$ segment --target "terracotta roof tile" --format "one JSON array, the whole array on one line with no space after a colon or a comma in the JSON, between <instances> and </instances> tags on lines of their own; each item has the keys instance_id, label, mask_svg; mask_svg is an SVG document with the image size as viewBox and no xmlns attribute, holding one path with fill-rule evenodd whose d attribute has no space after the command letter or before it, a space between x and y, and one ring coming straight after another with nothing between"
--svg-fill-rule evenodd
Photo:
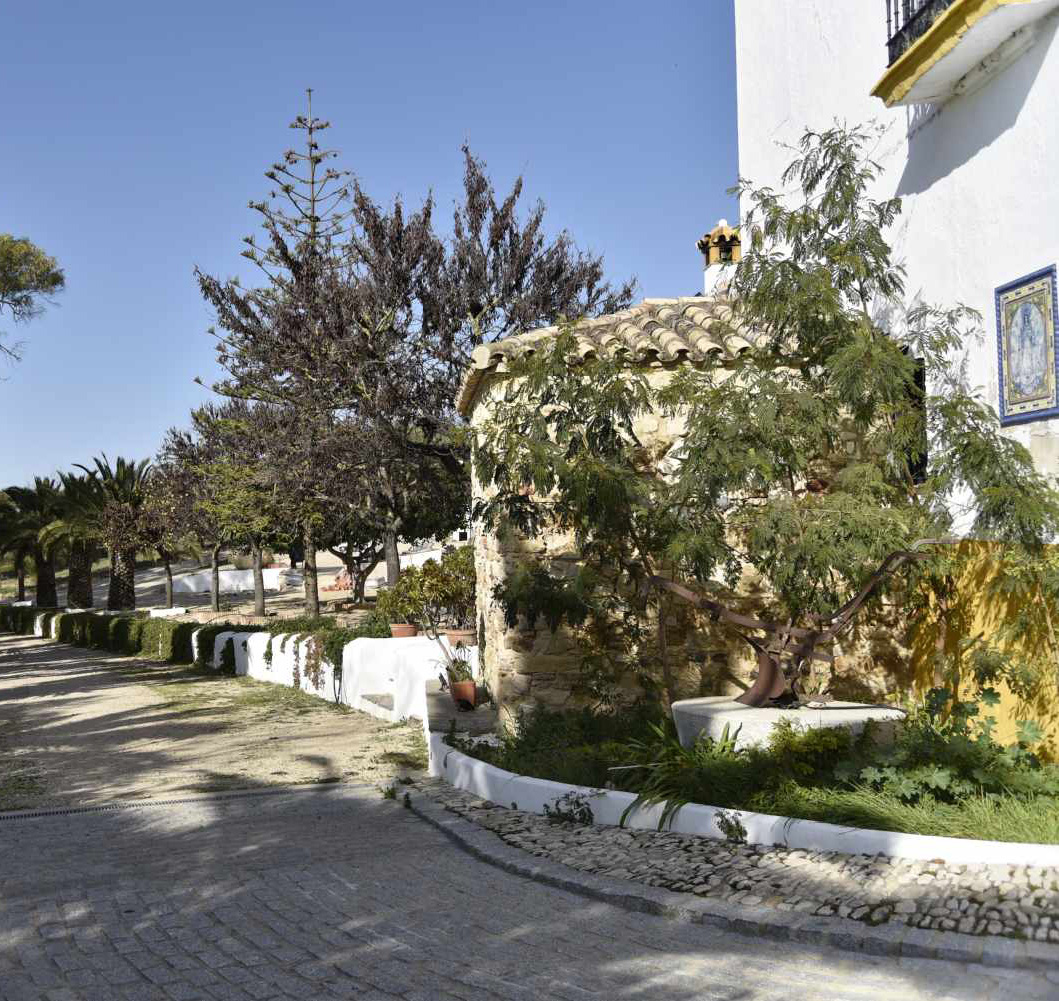
<instances>
[{"instance_id":1,"label":"terracotta roof tile","mask_svg":"<svg viewBox=\"0 0 1059 1001\"><path fill-rule=\"evenodd\" d=\"M578 358L611 357L622 354L639 363L707 363L735 357L751 346L746 332L736 332L731 307L724 298L684 297L671 299L648 299L624 311L581 321L575 328ZM508 362L531 355L542 343L558 334L558 326L551 326L480 346L475 349L461 385L457 403L459 412L468 417L482 379L491 371L502 370Z\"/></svg>"}]
</instances>

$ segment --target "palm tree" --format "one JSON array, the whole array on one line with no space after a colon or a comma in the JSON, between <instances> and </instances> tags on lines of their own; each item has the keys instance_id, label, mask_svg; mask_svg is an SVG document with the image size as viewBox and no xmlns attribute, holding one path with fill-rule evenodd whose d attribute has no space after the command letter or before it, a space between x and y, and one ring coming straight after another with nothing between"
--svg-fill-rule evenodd
<instances>
[{"instance_id":1,"label":"palm tree","mask_svg":"<svg viewBox=\"0 0 1059 1001\"><path fill-rule=\"evenodd\" d=\"M62 488L60 516L39 534L46 552L58 552L61 547L66 550L68 562L67 605L74 608L92 608L94 603L92 579L92 564L101 544L101 536L93 514L97 507L94 492L99 488L90 476L68 473L59 473Z\"/></svg>"},{"instance_id":2,"label":"palm tree","mask_svg":"<svg viewBox=\"0 0 1059 1001\"><path fill-rule=\"evenodd\" d=\"M8 487L5 491L7 502L0 517L0 551L13 557L19 577L19 600L24 600L24 567L27 559L32 559L36 570L35 600L38 607L56 607L57 595L53 552L47 550L41 540L41 532L59 515L61 500L59 485L50 478L35 477L33 487Z\"/></svg>"},{"instance_id":3,"label":"palm tree","mask_svg":"<svg viewBox=\"0 0 1059 1001\"><path fill-rule=\"evenodd\" d=\"M108 551L111 567L107 606L109 610L135 609L135 553L144 547L143 526L144 508L151 465L149 460L133 461L119 456L112 466L107 456L93 458L94 468L78 465L87 475L84 497L87 519Z\"/></svg>"},{"instance_id":4,"label":"palm tree","mask_svg":"<svg viewBox=\"0 0 1059 1001\"><path fill-rule=\"evenodd\" d=\"M17 528L16 523L20 515L18 508L6 493L0 494L0 556L11 556L17 580L17 601L25 601L25 580L26 564L32 557L32 549L29 538Z\"/></svg>"}]
</instances>

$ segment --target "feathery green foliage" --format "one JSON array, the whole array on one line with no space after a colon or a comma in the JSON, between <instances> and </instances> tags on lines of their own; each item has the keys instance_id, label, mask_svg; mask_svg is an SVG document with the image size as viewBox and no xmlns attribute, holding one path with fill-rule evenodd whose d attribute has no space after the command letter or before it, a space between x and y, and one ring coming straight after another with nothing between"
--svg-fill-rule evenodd
<instances>
[{"instance_id":1,"label":"feathery green foliage","mask_svg":"<svg viewBox=\"0 0 1059 1001\"><path fill-rule=\"evenodd\" d=\"M850 627L862 602L891 593L910 580L883 563L895 552L925 572L957 528L1032 554L1059 530L1059 496L1021 445L1003 435L994 410L965 384L960 362L963 345L980 334L979 318L969 309L904 305L904 269L893 259L886 235L901 211L899 199L877 201L870 194L879 169L866 155L873 137L861 129L807 133L783 181L797 192L792 198L743 182L743 260L735 266L728 292L731 320L716 319L715 336L749 347L702 365L683 365L661 389L648 384L645 368L622 356L578 358L573 325L501 376L499 399L477 437L473 462L487 493L475 514L499 532L509 526L532 538L554 529L571 533L592 575L574 584L565 568L542 563L499 593L510 623L519 615L572 622L621 618L625 666L665 677L670 698L677 696L664 654L649 642L648 625L664 619L676 599L657 579L680 582L715 604L711 613L723 623L741 607L747 575L758 581L770 620L832 635ZM646 447L638 431L643 417L660 412L679 420L686 431L663 456ZM804 652L766 653L795 687L810 670L812 639ZM749 634L759 653L770 644Z\"/></svg>"}]
</instances>

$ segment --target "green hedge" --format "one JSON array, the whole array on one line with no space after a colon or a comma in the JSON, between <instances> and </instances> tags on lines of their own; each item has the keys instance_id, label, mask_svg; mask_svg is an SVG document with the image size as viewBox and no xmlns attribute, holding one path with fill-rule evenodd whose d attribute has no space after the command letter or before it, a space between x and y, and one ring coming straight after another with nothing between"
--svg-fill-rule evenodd
<instances>
[{"instance_id":1,"label":"green hedge","mask_svg":"<svg viewBox=\"0 0 1059 1001\"><path fill-rule=\"evenodd\" d=\"M140 657L164 663L193 663L196 651L192 650L192 635L199 626L198 622L159 618L148 618L145 612L109 615L91 612L44 611L44 633L49 636L53 627L58 641L78 646ZM35 620L42 610L32 607L0 606L0 631L27 634L33 634ZM217 632L234 627L226 625L203 627L210 632L210 650L212 654L212 637Z\"/></svg>"},{"instance_id":2,"label":"green hedge","mask_svg":"<svg viewBox=\"0 0 1059 1001\"><path fill-rule=\"evenodd\" d=\"M0 630L21 634L33 635L35 619L41 610L33 606L0 606Z\"/></svg>"},{"instance_id":3,"label":"green hedge","mask_svg":"<svg viewBox=\"0 0 1059 1001\"><path fill-rule=\"evenodd\" d=\"M45 609L45 636L54 622L56 640L77 646L136 656L162 663L212 665L216 635L228 631L247 633L265 631L317 637L325 658L341 660L341 648L351 640L361 636L389 636L389 626L375 614L354 628L339 627L333 619L324 617L277 620L267 627L235 624L224 622L204 626L194 621L164 618L149 618L144 611L111 615L89 612L66 612ZM0 631L32 635L36 618L43 611L35 607L0 606ZM192 638L197 629L193 648Z\"/></svg>"}]
</instances>

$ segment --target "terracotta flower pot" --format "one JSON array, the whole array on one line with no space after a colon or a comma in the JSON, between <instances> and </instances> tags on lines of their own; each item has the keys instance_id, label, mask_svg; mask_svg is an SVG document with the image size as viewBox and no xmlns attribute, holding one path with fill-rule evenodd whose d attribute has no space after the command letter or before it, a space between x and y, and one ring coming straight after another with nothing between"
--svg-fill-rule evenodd
<instances>
[{"instance_id":1,"label":"terracotta flower pot","mask_svg":"<svg viewBox=\"0 0 1059 1001\"><path fill-rule=\"evenodd\" d=\"M412 623L390 623L390 629L392 638L408 638L416 636L418 632L418 628L416 624Z\"/></svg>"},{"instance_id":2,"label":"terracotta flower pot","mask_svg":"<svg viewBox=\"0 0 1059 1001\"><path fill-rule=\"evenodd\" d=\"M476 706L476 702L477 690L475 681L450 681L450 692L453 700L458 708L463 708L465 703L470 705L471 709Z\"/></svg>"},{"instance_id":3,"label":"terracotta flower pot","mask_svg":"<svg viewBox=\"0 0 1059 1001\"><path fill-rule=\"evenodd\" d=\"M459 643L466 647L477 646L477 630L473 629L447 629L444 631L449 644L454 647Z\"/></svg>"}]
</instances>

